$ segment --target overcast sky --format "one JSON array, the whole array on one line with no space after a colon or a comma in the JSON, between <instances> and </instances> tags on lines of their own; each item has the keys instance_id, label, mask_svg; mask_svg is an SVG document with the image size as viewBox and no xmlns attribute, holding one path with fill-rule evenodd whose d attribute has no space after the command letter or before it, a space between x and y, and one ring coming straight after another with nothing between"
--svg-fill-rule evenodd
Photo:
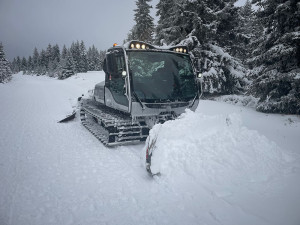
<instances>
[{"instance_id":1,"label":"overcast sky","mask_svg":"<svg viewBox=\"0 0 300 225\"><path fill-rule=\"evenodd\" d=\"M7 58L11 61L15 56L26 57L32 54L35 46L38 50L45 49L49 43L53 45L57 43L61 48L64 43L68 48L74 40L83 40L88 48L93 44L100 50L104 50L116 43L122 44L128 32L134 24L134 13L133 11L136 7L135 0L0 0L0 42L2 42ZM155 7L159 0L152 0L151 4ZM244 4L245 0L239 0L238 5ZM155 16L154 8L151 16Z\"/></svg>"}]
</instances>

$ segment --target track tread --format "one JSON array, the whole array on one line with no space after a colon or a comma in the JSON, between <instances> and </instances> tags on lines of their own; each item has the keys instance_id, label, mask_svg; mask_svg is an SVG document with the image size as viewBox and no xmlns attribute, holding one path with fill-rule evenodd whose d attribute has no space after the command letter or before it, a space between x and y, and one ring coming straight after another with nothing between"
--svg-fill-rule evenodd
<instances>
[{"instance_id":1,"label":"track tread","mask_svg":"<svg viewBox=\"0 0 300 225\"><path fill-rule=\"evenodd\" d=\"M112 146L130 144L135 144L145 140L148 135L142 134L143 129L148 129L147 125L142 125L136 121L132 121L130 115L111 109L101 104L89 99L82 99L81 102L80 116L82 124L98 139L106 146Z\"/></svg>"}]
</instances>

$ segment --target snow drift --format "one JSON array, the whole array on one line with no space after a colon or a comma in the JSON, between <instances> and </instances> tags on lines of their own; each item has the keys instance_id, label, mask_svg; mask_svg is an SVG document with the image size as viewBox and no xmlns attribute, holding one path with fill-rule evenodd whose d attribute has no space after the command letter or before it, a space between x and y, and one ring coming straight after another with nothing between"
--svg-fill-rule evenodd
<instances>
[{"instance_id":1,"label":"snow drift","mask_svg":"<svg viewBox=\"0 0 300 225\"><path fill-rule=\"evenodd\" d=\"M151 166L151 170L153 174L160 173L164 176L177 176L180 174L185 174L191 176L200 180L225 185L248 183L268 180L273 176L277 176L283 172L284 164L288 162L290 158L287 154L282 152L278 146L256 131L250 130L244 126L241 118L238 114L234 114L214 116L205 115L188 110L179 119L156 125L150 132L150 137L157 136L156 146L152 153Z\"/></svg>"}]
</instances>

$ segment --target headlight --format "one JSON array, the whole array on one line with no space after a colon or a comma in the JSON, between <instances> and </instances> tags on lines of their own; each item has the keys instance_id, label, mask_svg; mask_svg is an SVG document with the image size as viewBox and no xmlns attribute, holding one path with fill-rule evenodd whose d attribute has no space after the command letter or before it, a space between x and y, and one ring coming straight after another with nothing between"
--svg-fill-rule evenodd
<instances>
[{"instance_id":1,"label":"headlight","mask_svg":"<svg viewBox=\"0 0 300 225\"><path fill-rule=\"evenodd\" d=\"M144 50L149 49L155 49L155 47L149 44L142 42L136 41L132 41L129 46L130 49L140 49Z\"/></svg>"},{"instance_id":2,"label":"headlight","mask_svg":"<svg viewBox=\"0 0 300 225\"><path fill-rule=\"evenodd\" d=\"M174 51L178 53L183 53L187 54L188 52L187 47L185 46L175 46L177 47L173 47L168 50L173 51Z\"/></svg>"}]
</instances>

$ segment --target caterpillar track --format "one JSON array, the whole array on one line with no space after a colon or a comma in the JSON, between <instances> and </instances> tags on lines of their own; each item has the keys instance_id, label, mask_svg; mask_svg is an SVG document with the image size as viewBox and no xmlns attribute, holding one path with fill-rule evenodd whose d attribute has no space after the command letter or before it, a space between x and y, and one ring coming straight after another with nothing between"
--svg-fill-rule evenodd
<instances>
[{"instance_id":1,"label":"caterpillar track","mask_svg":"<svg viewBox=\"0 0 300 225\"><path fill-rule=\"evenodd\" d=\"M111 146L140 143L141 141L145 141L149 134L149 130L148 126L144 123L137 121L133 121L129 114L124 113L107 107L91 99L81 99L80 117L81 121L84 126L97 138L106 146L110 147Z\"/></svg>"}]
</instances>

